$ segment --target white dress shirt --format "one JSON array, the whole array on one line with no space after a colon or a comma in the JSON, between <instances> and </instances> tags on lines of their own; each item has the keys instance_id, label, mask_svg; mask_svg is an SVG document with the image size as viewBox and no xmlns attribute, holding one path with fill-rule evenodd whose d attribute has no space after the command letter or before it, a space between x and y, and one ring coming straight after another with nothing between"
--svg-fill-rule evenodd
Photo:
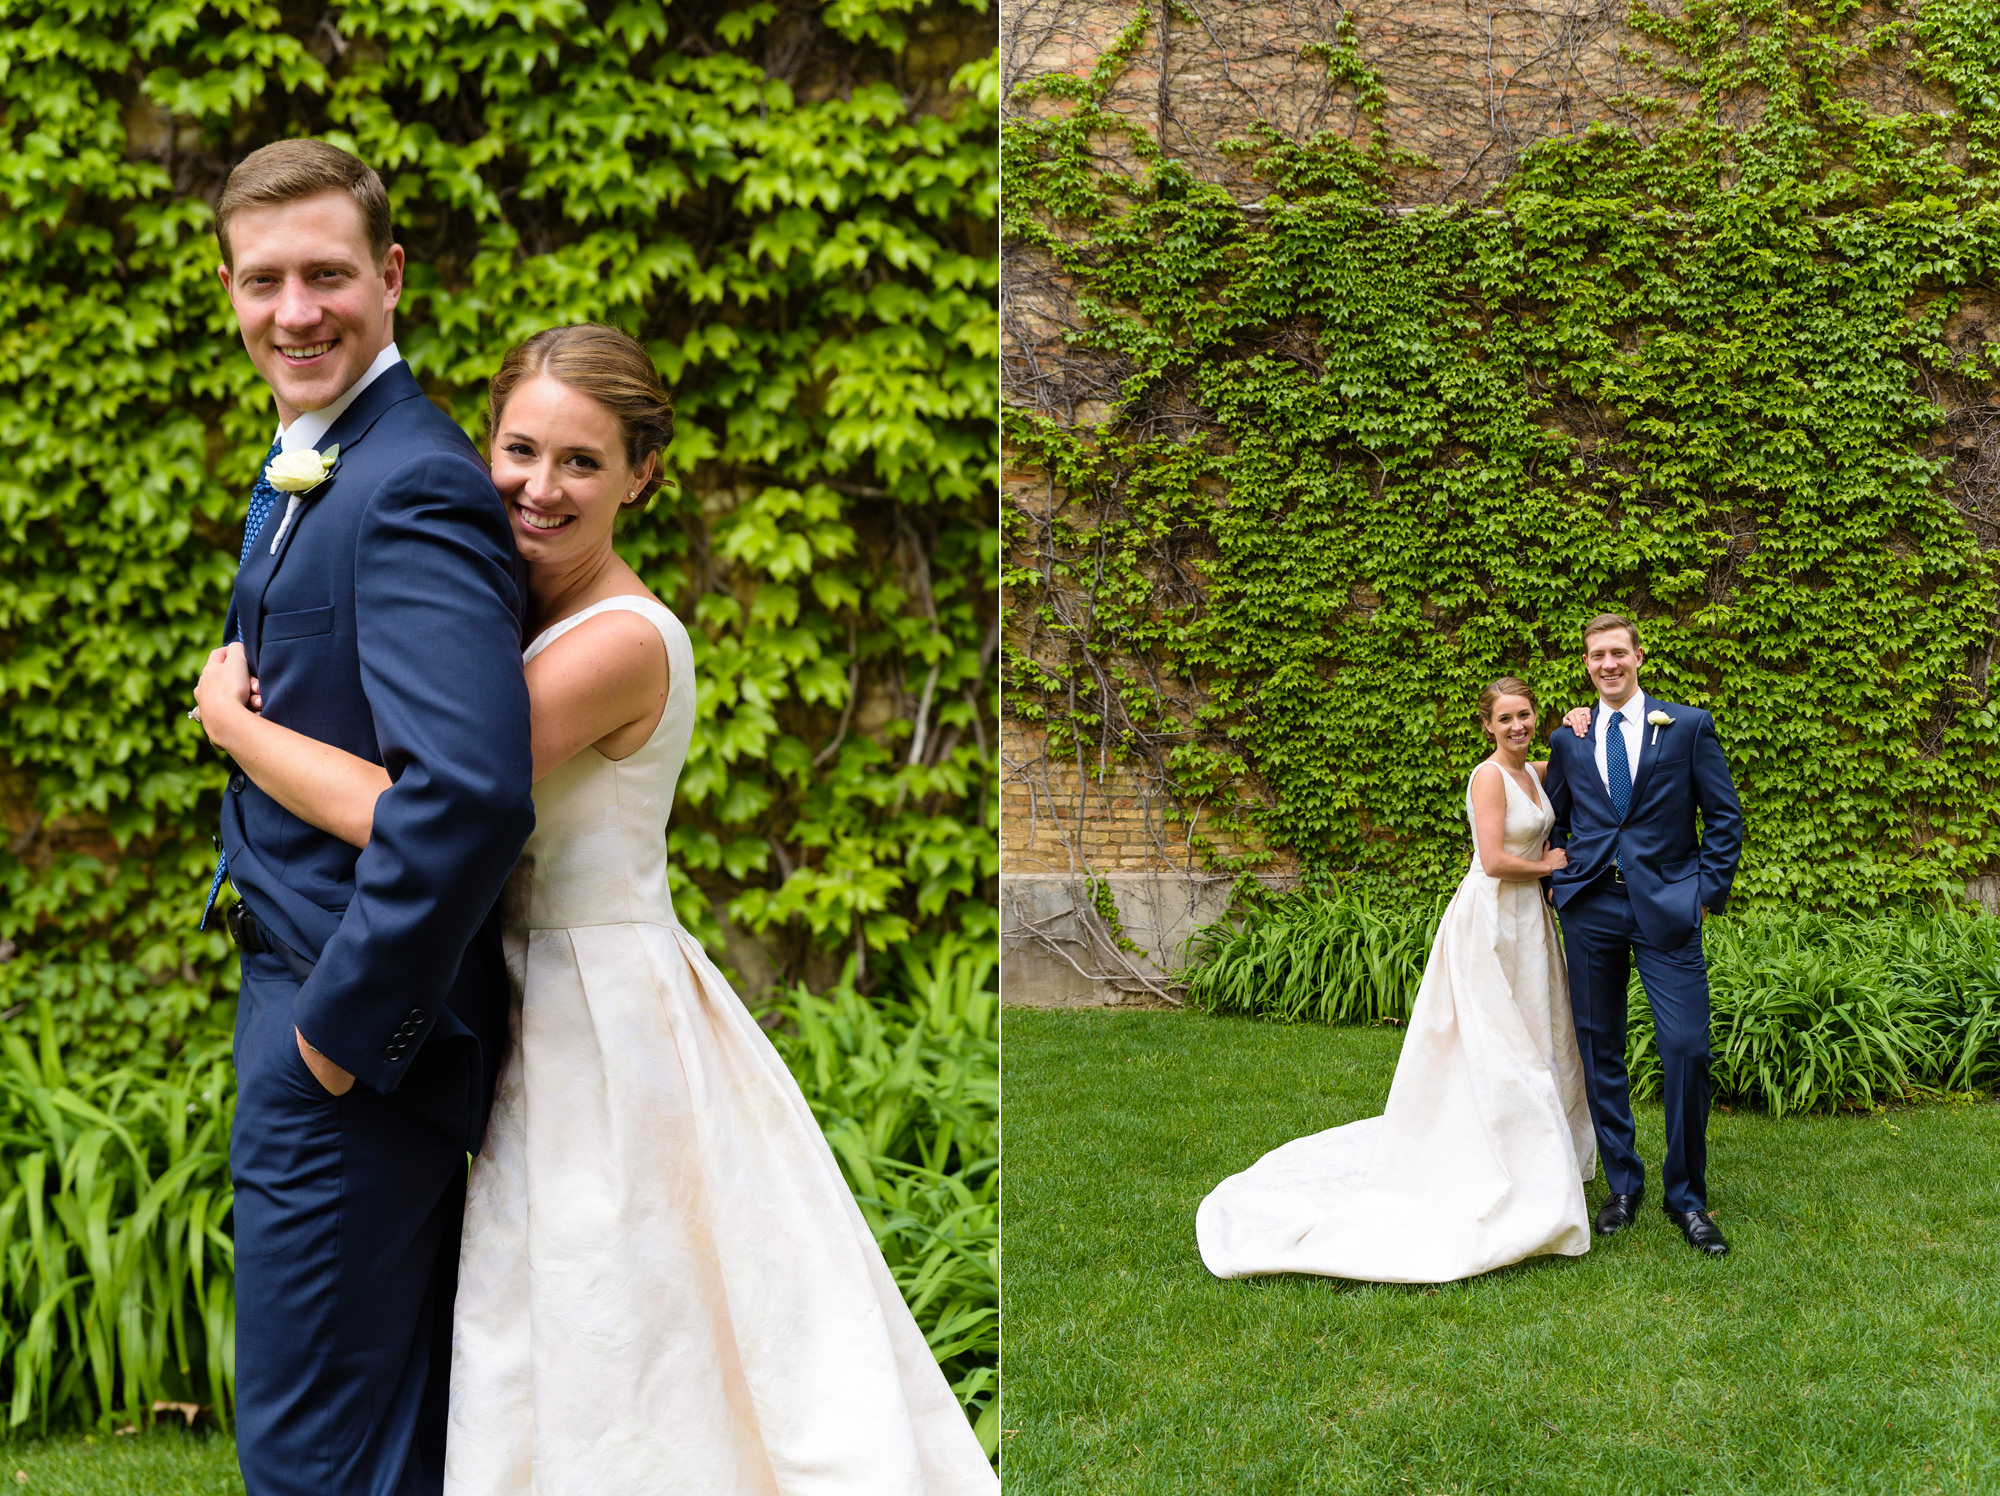
<instances>
[{"instance_id":1,"label":"white dress shirt","mask_svg":"<svg viewBox=\"0 0 2000 1496\"><path fill-rule=\"evenodd\" d=\"M1624 713L1619 726L1626 743L1628 772L1636 783L1644 720L1648 710L1647 701L1643 691L1636 691L1621 708L1613 708L1600 696L1595 721L1595 760L1600 779L1609 797L1610 783L1606 749L1608 719L1614 710Z\"/></svg>"},{"instance_id":2,"label":"white dress shirt","mask_svg":"<svg viewBox=\"0 0 2000 1496\"><path fill-rule=\"evenodd\" d=\"M318 410L302 413L287 426L281 424L278 434L282 452L317 447L340 417L369 385L400 361L400 354L393 340L376 357L356 382L333 401ZM274 555L302 505L301 495L289 492L284 513L276 526L266 526L272 532L268 549Z\"/></svg>"},{"instance_id":3,"label":"white dress shirt","mask_svg":"<svg viewBox=\"0 0 2000 1496\"><path fill-rule=\"evenodd\" d=\"M315 448L339 418L369 385L400 360L400 354L393 340L376 357L356 382L332 402L318 410L301 413L288 427L281 424L277 435L284 453L308 447Z\"/></svg>"}]
</instances>

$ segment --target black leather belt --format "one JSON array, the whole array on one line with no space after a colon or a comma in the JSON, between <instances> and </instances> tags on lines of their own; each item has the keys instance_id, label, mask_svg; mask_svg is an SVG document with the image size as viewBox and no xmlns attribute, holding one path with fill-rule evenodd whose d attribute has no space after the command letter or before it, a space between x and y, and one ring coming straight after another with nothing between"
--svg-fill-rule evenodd
<instances>
[{"instance_id":1,"label":"black leather belt","mask_svg":"<svg viewBox=\"0 0 2000 1496\"><path fill-rule=\"evenodd\" d=\"M229 905L225 914L225 923L233 941L243 950L259 953L274 949L265 927L240 903Z\"/></svg>"},{"instance_id":2,"label":"black leather belt","mask_svg":"<svg viewBox=\"0 0 2000 1496\"><path fill-rule=\"evenodd\" d=\"M299 981L303 982L311 973L315 964L272 934L268 926L254 916L241 902L229 906L225 916L225 924L233 940L240 949L254 953L270 953L279 957Z\"/></svg>"}]
</instances>

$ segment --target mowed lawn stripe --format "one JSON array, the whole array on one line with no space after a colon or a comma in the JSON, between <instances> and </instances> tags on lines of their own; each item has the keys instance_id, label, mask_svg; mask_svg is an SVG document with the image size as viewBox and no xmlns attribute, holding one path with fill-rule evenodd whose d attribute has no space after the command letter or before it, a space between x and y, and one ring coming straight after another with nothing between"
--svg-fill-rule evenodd
<instances>
[{"instance_id":1,"label":"mowed lawn stripe","mask_svg":"<svg viewBox=\"0 0 2000 1496\"><path fill-rule=\"evenodd\" d=\"M1172 1012L1054 1012L1010 1008L1003 1024L1003 1471L1009 1496L1095 1492L1748 1492L1992 1492L2000 1486L2000 1106L1942 1104L1831 1118L1716 1111L1710 1126L1711 1203L1734 1248L1720 1263L1697 1257L1659 1211L1656 1172L1638 1226L1578 1259L1539 1259L1471 1281L1426 1290L1301 1277L1217 1282L1201 1266L1192 1236L1195 1206L1215 1183L1291 1137L1380 1112L1401 1042L1398 1030L1291 1026ZM1660 1107L1638 1108L1641 1152L1655 1170L1662 1152Z\"/></svg>"}]
</instances>

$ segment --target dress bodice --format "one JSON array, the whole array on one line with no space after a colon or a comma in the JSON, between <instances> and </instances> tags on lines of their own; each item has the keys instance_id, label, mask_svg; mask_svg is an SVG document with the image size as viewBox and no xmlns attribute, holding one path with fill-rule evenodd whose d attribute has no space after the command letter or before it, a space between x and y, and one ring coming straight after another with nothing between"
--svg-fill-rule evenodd
<instances>
[{"instance_id":1,"label":"dress bodice","mask_svg":"<svg viewBox=\"0 0 2000 1496\"><path fill-rule=\"evenodd\" d=\"M685 628L669 609L647 598L617 595L594 604L542 631L524 651L524 664L567 632L604 611L623 610L641 614L658 626L666 645L669 669L668 699L656 729L639 749L615 762L588 746L544 777L534 788L535 827L502 899L505 923L512 927L543 928L635 923L677 924L669 895L666 832L678 779L690 745L697 711L693 649Z\"/></svg>"},{"instance_id":2,"label":"dress bodice","mask_svg":"<svg viewBox=\"0 0 2000 1496\"><path fill-rule=\"evenodd\" d=\"M1533 860L1539 857L1543 846L1554 824L1554 812L1541 785L1539 776L1535 776L1535 790L1532 797L1497 762L1488 759L1473 770L1473 778L1490 767L1501 779L1505 788L1505 817L1503 825L1503 848L1508 854ZM1475 841L1469 870L1484 873L1478 850L1469 779L1466 790L1465 807L1468 825L1473 831Z\"/></svg>"}]
</instances>

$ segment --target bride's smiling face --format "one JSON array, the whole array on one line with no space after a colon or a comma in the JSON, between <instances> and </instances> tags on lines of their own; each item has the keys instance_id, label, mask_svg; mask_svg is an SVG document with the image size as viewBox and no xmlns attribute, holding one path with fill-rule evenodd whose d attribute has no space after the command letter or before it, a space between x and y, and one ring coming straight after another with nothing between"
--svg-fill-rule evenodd
<instances>
[{"instance_id":1,"label":"bride's smiling face","mask_svg":"<svg viewBox=\"0 0 2000 1496\"><path fill-rule=\"evenodd\" d=\"M628 460L625 437L617 417L607 406L545 375L524 381L508 399L492 431L490 458L492 478L507 507L518 549L529 564L567 565L608 547L619 507L634 498L649 479L653 458L636 473Z\"/></svg>"},{"instance_id":2,"label":"bride's smiling face","mask_svg":"<svg viewBox=\"0 0 2000 1496\"><path fill-rule=\"evenodd\" d=\"M1495 699L1490 716L1484 722L1485 729L1498 745L1524 755L1533 743L1538 723L1538 714L1533 704L1525 696L1503 695Z\"/></svg>"}]
</instances>

